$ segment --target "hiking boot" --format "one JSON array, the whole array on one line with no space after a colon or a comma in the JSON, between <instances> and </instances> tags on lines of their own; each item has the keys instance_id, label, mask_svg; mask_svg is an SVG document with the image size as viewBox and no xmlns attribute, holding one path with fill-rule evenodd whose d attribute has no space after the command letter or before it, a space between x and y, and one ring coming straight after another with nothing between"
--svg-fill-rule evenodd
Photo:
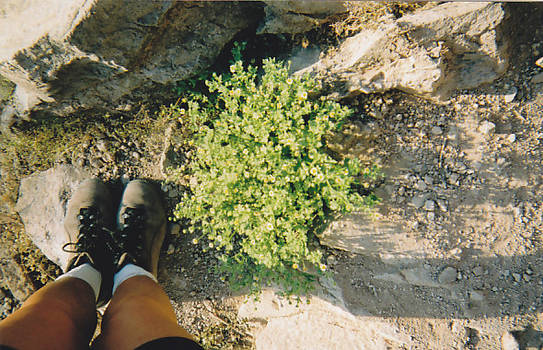
<instances>
[{"instance_id":1,"label":"hiking boot","mask_svg":"<svg viewBox=\"0 0 543 350\"><path fill-rule=\"evenodd\" d=\"M118 232L117 240L123 249L123 253L118 259L116 271L118 271L127 264L131 263L139 266L150 272L156 277L158 272L158 263L161 247L165 237L167 221L163 203L158 190L152 185L142 180L134 180L129 182L125 189L122 197L118 215Z\"/></svg>"},{"instance_id":2,"label":"hiking boot","mask_svg":"<svg viewBox=\"0 0 543 350\"><path fill-rule=\"evenodd\" d=\"M99 179L90 179L83 182L73 194L69 201L64 223L64 226L68 241L61 249L72 254L65 272L66 272L87 262L101 273L102 279L101 287L97 302L98 306L105 304L110 299L113 282L114 264L113 255L114 245L112 233L114 218L112 207L112 200L106 186Z\"/></svg>"}]
</instances>

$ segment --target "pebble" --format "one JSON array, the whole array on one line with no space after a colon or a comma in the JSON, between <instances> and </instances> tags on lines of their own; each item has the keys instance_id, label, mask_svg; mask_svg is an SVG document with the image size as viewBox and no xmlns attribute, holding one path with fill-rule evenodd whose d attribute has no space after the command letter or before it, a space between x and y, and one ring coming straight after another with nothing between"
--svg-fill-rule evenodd
<instances>
[{"instance_id":1,"label":"pebble","mask_svg":"<svg viewBox=\"0 0 543 350\"><path fill-rule=\"evenodd\" d=\"M169 255L170 255L174 253L175 251L175 246L174 248L173 244L171 244L168 246L167 253Z\"/></svg>"},{"instance_id":2,"label":"pebble","mask_svg":"<svg viewBox=\"0 0 543 350\"><path fill-rule=\"evenodd\" d=\"M438 126L434 126L433 128L432 126L431 132L432 134L438 136L436 135L440 135L443 134L443 130L439 127Z\"/></svg>"},{"instance_id":3,"label":"pebble","mask_svg":"<svg viewBox=\"0 0 543 350\"><path fill-rule=\"evenodd\" d=\"M418 209L423 207L425 203L425 197L421 195L417 196L414 196L411 201L414 207Z\"/></svg>"},{"instance_id":4,"label":"pebble","mask_svg":"<svg viewBox=\"0 0 543 350\"><path fill-rule=\"evenodd\" d=\"M512 275L513 279L517 282L520 282L521 280L521 275L518 273L512 273Z\"/></svg>"},{"instance_id":5,"label":"pebble","mask_svg":"<svg viewBox=\"0 0 543 350\"><path fill-rule=\"evenodd\" d=\"M425 175L424 178L424 182L428 185L432 185L434 181L434 180L431 176L427 175Z\"/></svg>"},{"instance_id":6,"label":"pebble","mask_svg":"<svg viewBox=\"0 0 543 350\"><path fill-rule=\"evenodd\" d=\"M108 149L107 148L107 141L104 139L100 139L96 142L96 146L98 150L102 153L107 153Z\"/></svg>"},{"instance_id":7,"label":"pebble","mask_svg":"<svg viewBox=\"0 0 543 350\"><path fill-rule=\"evenodd\" d=\"M532 77L532 83L536 84L543 83L543 72L541 73L540 73Z\"/></svg>"},{"instance_id":8,"label":"pebble","mask_svg":"<svg viewBox=\"0 0 543 350\"><path fill-rule=\"evenodd\" d=\"M447 205L445 201L440 199L441 200L437 200L438 207L439 207L441 211L446 212L448 211L448 209Z\"/></svg>"},{"instance_id":9,"label":"pebble","mask_svg":"<svg viewBox=\"0 0 543 350\"><path fill-rule=\"evenodd\" d=\"M483 273L484 272L482 267L480 266L478 266L474 268L473 273L476 276L481 276Z\"/></svg>"},{"instance_id":10,"label":"pebble","mask_svg":"<svg viewBox=\"0 0 543 350\"><path fill-rule=\"evenodd\" d=\"M130 178L127 174L123 174L123 176L122 174L120 178L121 180L121 184L122 182L123 186L125 186L129 183L130 179Z\"/></svg>"},{"instance_id":11,"label":"pebble","mask_svg":"<svg viewBox=\"0 0 543 350\"><path fill-rule=\"evenodd\" d=\"M458 183L459 175L455 173L451 173L450 177L449 175L448 181L450 184L457 185Z\"/></svg>"},{"instance_id":12,"label":"pebble","mask_svg":"<svg viewBox=\"0 0 543 350\"><path fill-rule=\"evenodd\" d=\"M456 268L452 267L448 266L450 267L446 267L439 275L438 278L439 283L444 284L449 284L455 282L457 277L457 272Z\"/></svg>"},{"instance_id":13,"label":"pebble","mask_svg":"<svg viewBox=\"0 0 543 350\"><path fill-rule=\"evenodd\" d=\"M512 134L508 135L506 139L508 143L509 142L511 144L515 142L516 140L516 136L515 134Z\"/></svg>"},{"instance_id":14,"label":"pebble","mask_svg":"<svg viewBox=\"0 0 543 350\"><path fill-rule=\"evenodd\" d=\"M535 64L540 67L543 68L543 57L540 57L540 58L536 60Z\"/></svg>"},{"instance_id":15,"label":"pebble","mask_svg":"<svg viewBox=\"0 0 543 350\"><path fill-rule=\"evenodd\" d=\"M482 134L487 135L491 135L494 133L496 125L493 123L488 121L484 121L480 124L479 129L479 130Z\"/></svg>"},{"instance_id":16,"label":"pebble","mask_svg":"<svg viewBox=\"0 0 543 350\"><path fill-rule=\"evenodd\" d=\"M425 191L427 189L427 185L424 181L420 180L415 184L415 188L420 191Z\"/></svg>"},{"instance_id":17,"label":"pebble","mask_svg":"<svg viewBox=\"0 0 543 350\"><path fill-rule=\"evenodd\" d=\"M524 281L529 282L530 282L531 278L529 275L525 273L524 275L523 273L523 277Z\"/></svg>"},{"instance_id":18,"label":"pebble","mask_svg":"<svg viewBox=\"0 0 543 350\"><path fill-rule=\"evenodd\" d=\"M141 155L136 151L133 151L131 155L133 155L131 156L137 160L140 159Z\"/></svg>"},{"instance_id":19,"label":"pebble","mask_svg":"<svg viewBox=\"0 0 543 350\"><path fill-rule=\"evenodd\" d=\"M516 87L513 87L508 94L504 95L504 99L506 103L508 103L512 102L515 98L517 94L518 90Z\"/></svg>"},{"instance_id":20,"label":"pebble","mask_svg":"<svg viewBox=\"0 0 543 350\"><path fill-rule=\"evenodd\" d=\"M470 301L475 302L480 302L484 301L484 296L481 292L477 291L471 291L469 296L470 300Z\"/></svg>"},{"instance_id":21,"label":"pebble","mask_svg":"<svg viewBox=\"0 0 543 350\"><path fill-rule=\"evenodd\" d=\"M424 205L424 209L428 211L434 211L435 209L435 202L431 200L427 200Z\"/></svg>"}]
</instances>

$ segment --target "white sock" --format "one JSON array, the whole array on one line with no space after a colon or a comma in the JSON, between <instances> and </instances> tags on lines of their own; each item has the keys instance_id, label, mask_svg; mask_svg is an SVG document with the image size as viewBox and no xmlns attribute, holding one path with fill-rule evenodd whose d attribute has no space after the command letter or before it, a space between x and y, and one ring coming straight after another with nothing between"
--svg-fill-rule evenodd
<instances>
[{"instance_id":1,"label":"white sock","mask_svg":"<svg viewBox=\"0 0 543 350\"><path fill-rule=\"evenodd\" d=\"M94 292L95 296L95 301L97 301L99 294L102 280L101 273L93 267L88 263L79 266L56 278L58 280L68 277L72 277L80 279L86 282L90 285Z\"/></svg>"},{"instance_id":2,"label":"white sock","mask_svg":"<svg viewBox=\"0 0 543 350\"><path fill-rule=\"evenodd\" d=\"M148 271L138 266L132 264L128 264L123 267L120 271L115 274L112 295L116 292L115 291L120 284L126 280L132 277L139 276L145 276L151 279L156 282L158 282L155 276Z\"/></svg>"}]
</instances>

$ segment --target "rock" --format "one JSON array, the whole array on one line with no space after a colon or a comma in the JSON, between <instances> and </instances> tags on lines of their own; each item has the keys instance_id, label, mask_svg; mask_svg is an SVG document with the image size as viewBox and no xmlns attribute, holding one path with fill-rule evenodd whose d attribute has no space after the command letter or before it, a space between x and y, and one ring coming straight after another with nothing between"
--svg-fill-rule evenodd
<instances>
[{"instance_id":1,"label":"rock","mask_svg":"<svg viewBox=\"0 0 543 350\"><path fill-rule=\"evenodd\" d=\"M447 267L439 274L438 279L439 283L442 284L450 284L455 282L457 278L457 272L456 268L452 267L448 266L450 267Z\"/></svg>"},{"instance_id":2,"label":"rock","mask_svg":"<svg viewBox=\"0 0 543 350\"><path fill-rule=\"evenodd\" d=\"M443 130L439 127L438 126L434 126L433 128L432 126L431 132L432 134L438 136L436 135L441 135L443 132Z\"/></svg>"},{"instance_id":3,"label":"rock","mask_svg":"<svg viewBox=\"0 0 543 350\"><path fill-rule=\"evenodd\" d=\"M532 77L532 83L536 84L543 83L543 72L541 73L540 73Z\"/></svg>"},{"instance_id":4,"label":"rock","mask_svg":"<svg viewBox=\"0 0 543 350\"><path fill-rule=\"evenodd\" d=\"M16 263L11 257L0 257L0 286L7 288L17 300L22 301L26 300L33 292L33 289L31 284L26 277L24 271L21 266Z\"/></svg>"},{"instance_id":5,"label":"rock","mask_svg":"<svg viewBox=\"0 0 543 350\"><path fill-rule=\"evenodd\" d=\"M419 286L432 287L439 287L439 286L432 277L430 271L425 268L412 268L414 269L409 269L401 271L401 274L405 279L408 283Z\"/></svg>"},{"instance_id":6,"label":"rock","mask_svg":"<svg viewBox=\"0 0 543 350\"><path fill-rule=\"evenodd\" d=\"M52 0L46 3L36 0L21 1L9 0L0 5L0 74L16 85L11 103L19 115L25 115L32 111L42 110L61 115L66 115L80 108L116 109L122 97L133 93L137 96L152 95L156 83L164 85L187 78L211 65L224 47L239 32L258 22L262 16L261 4L247 2L195 3L168 1L120 1ZM12 28L27 28L13 32Z\"/></svg>"},{"instance_id":7,"label":"rock","mask_svg":"<svg viewBox=\"0 0 543 350\"><path fill-rule=\"evenodd\" d=\"M447 98L452 90L473 88L493 81L506 71L507 63L506 53L509 43L506 37L501 37L499 28L505 17L504 7L498 3L458 3L450 2L410 14L393 21L381 17L381 26L376 29L367 29L352 37L346 39L340 47L311 66L297 73L309 72L322 81L324 89L333 91L329 97L338 98L380 92L396 89L426 97Z\"/></svg>"},{"instance_id":8,"label":"rock","mask_svg":"<svg viewBox=\"0 0 543 350\"><path fill-rule=\"evenodd\" d=\"M435 207L435 202L431 200L427 200L424 205L424 209L427 211L434 211Z\"/></svg>"},{"instance_id":9,"label":"rock","mask_svg":"<svg viewBox=\"0 0 543 350\"><path fill-rule=\"evenodd\" d=\"M482 275L484 271L482 267L480 266L478 266L474 268L473 273L476 277L482 276Z\"/></svg>"},{"instance_id":10,"label":"rock","mask_svg":"<svg viewBox=\"0 0 543 350\"><path fill-rule=\"evenodd\" d=\"M35 173L21 180L16 208L22 220L27 234L47 258L64 269L69 258L69 254L63 251L62 247L66 240L63 224L67 203L72 193L83 180L90 178L89 174L82 170L68 165L61 165L46 171Z\"/></svg>"},{"instance_id":11,"label":"rock","mask_svg":"<svg viewBox=\"0 0 543 350\"><path fill-rule=\"evenodd\" d=\"M515 134L512 134L508 135L506 139L508 143L512 143L511 144L515 142L516 140L516 136Z\"/></svg>"},{"instance_id":12,"label":"rock","mask_svg":"<svg viewBox=\"0 0 543 350\"><path fill-rule=\"evenodd\" d=\"M425 191L427 188L427 184L422 180L420 180L415 184L415 188L420 191Z\"/></svg>"},{"instance_id":13,"label":"rock","mask_svg":"<svg viewBox=\"0 0 543 350\"><path fill-rule=\"evenodd\" d=\"M517 341L513 335L509 332L505 332L502 336L501 338L501 342L502 350L519 350L519 345Z\"/></svg>"},{"instance_id":14,"label":"rock","mask_svg":"<svg viewBox=\"0 0 543 350\"><path fill-rule=\"evenodd\" d=\"M422 195L417 195L419 196L414 196L411 201L411 202L414 207L418 209L423 207L425 203L426 199L426 196Z\"/></svg>"},{"instance_id":15,"label":"rock","mask_svg":"<svg viewBox=\"0 0 543 350\"><path fill-rule=\"evenodd\" d=\"M512 273L512 276L515 281L516 282L520 282L521 280L521 275L518 273Z\"/></svg>"},{"instance_id":16,"label":"rock","mask_svg":"<svg viewBox=\"0 0 543 350\"><path fill-rule=\"evenodd\" d=\"M479 303L483 302L485 298L483 293L480 291L471 291L469 294L470 302L475 303Z\"/></svg>"},{"instance_id":17,"label":"rock","mask_svg":"<svg viewBox=\"0 0 543 350\"><path fill-rule=\"evenodd\" d=\"M437 199L437 203L439 208L442 212L447 212L448 210L447 203L443 200L439 199L438 201Z\"/></svg>"},{"instance_id":18,"label":"rock","mask_svg":"<svg viewBox=\"0 0 543 350\"><path fill-rule=\"evenodd\" d=\"M265 11L266 17L257 30L257 34L293 34L305 32L310 30L317 26L326 22L328 16L346 12L347 10L344 2L336 1L300 1L289 0L285 1L264 1L266 4Z\"/></svg>"},{"instance_id":19,"label":"rock","mask_svg":"<svg viewBox=\"0 0 543 350\"><path fill-rule=\"evenodd\" d=\"M173 244L169 244L167 251L167 254L170 255L174 253L175 251L175 246L174 248Z\"/></svg>"},{"instance_id":20,"label":"rock","mask_svg":"<svg viewBox=\"0 0 543 350\"><path fill-rule=\"evenodd\" d=\"M517 88L513 87L513 89L508 93L504 95L504 100L507 104L508 103L512 102L515 98L518 91Z\"/></svg>"},{"instance_id":21,"label":"rock","mask_svg":"<svg viewBox=\"0 0 543 350\"><path fill-rule=\"evenodd\" d=\"M543 57L540 57L540 58L536 60L535 64L540 67L543 68Z\"/></svg>"},{"instance_id":22,"label":"rock","mask_svg":"<svg viewBox=\"0 0 543 350\"><path fill-rule=\"evenodd\" d=\"M392 265L418 261L424 257L428 257L432 249L426 249L436 244L428 240L407 234L403 228L397 224L390 222L383 218L374 218L367 214L361 213L353 213L345 216L338 221L331 223L323 233L319 235L319 239L322 244L330 247L368 256L378 257L386 263Z\"/></svg>"},{"instance_id":23,"label":"rock","mask_svg":"<svg viewBox=\"0 0 543 350\"><path fill-rule=\"evenodd\" d=\"M482 134L487 135L491 135L494 133L496 125L493 123L489 121L483 121L479 126L479 130Z\"/></svg>"},{"instance_id":24,"label":"rock","mask_svg":"<svg viewBox=\"0 0 543 350\"><path fill-rule=\"evenodd\" d=\"M295 302L291 305L285 300L280 298L271 291L266 289L259 297L259 301L251 300L241 305L238 312L239 317L255 324L260 329L256 333L255 341L257 350L293 349L381 349L405 347L409 348L412 343L408 335L392 324L383 322L366 317L357 317L346 310L340 299L332 303L322 295L311 297L311 303L307 304L304 299L297 307Z\"/></svg>"}]
</instances>

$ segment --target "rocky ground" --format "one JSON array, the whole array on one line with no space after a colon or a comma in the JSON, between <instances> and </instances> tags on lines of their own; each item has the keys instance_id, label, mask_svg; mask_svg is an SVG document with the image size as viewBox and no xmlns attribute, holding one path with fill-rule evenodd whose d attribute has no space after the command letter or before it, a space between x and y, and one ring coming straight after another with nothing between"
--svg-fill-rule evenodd
<instances>
[{"instance_id":1,"label":"rocky ground","mask_svg":"<svg viewBox=\"0 0 543 350\"><path fill-rule=\"evenodd\" d=\"M359 213L337 219L320 237L331 274L329 280L321 280L310 305L292 306L268 292L263 294L260 302L246 303L243 292L232 292L213 270L217 259L191 242L193 237L179 233L179 226L173 224L163 248L159 280L171 298L180 323L211 348L272 348L302 348L308 334L320 332L332 339L340 334L351 348L396 349L543 349L543 266L541 232L543 205L542 125L543 121L543 69L535 64L543 52L543 32L538 29L516 42L507 71L501 78L481 88L458 91L444 102L423 99L398 91L363 95L343 100L357 111L342 132L330 139L331 147L379 163L387 177L375 191L383 201L372 215ZM181 185L167 182L163 167L169 144L163 137L170 124L145 112L146 106L128 102L120 108L127 114L139 111L137 119L101 118L83 130L72 152L30 167L20 159L19 167L43 169L56 165L73 165L108 181L115 195L120 196L123 182L136 177L145 177L160 182L171 209L178 201ZM8 266L2 255L3 271L13 271L2 279L0 319L14 311L28 294L60 271L45 265L42 257ZM2 214L2 240L14 242L22 229L16 216ZM273 337L289 328L298 330L299 338L270 341ZM34 265L41 282L30 283L33 277L19 267ZM30 247L18 256L27 256ZM28 174L21 170L15 177Z\"/></svg>"}]
</instances>

